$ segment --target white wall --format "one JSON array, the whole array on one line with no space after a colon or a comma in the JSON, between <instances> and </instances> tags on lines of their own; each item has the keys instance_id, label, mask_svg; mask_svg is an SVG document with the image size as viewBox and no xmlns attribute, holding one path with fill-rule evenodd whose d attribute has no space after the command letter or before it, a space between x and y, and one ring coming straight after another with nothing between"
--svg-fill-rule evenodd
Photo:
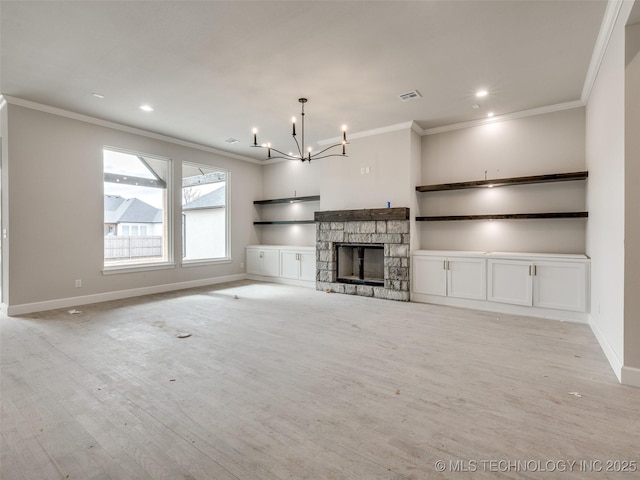
<instances>
[{"instance_id":1,"label":"white wall","mask_svg":"<svg viewBox=\"0 0 640 480\"><path fill-rule=\"evenodd\" d=\"M326 160L313 161L315 162L285 161L262 166L262 194L255 196L254 200L296 197L320 195L320 181L321 163ZM261 244L280 245L315 246L315 224L302 224L300 225L287 225L255 226ZM314 212L320 209L320 202L265 205L254 205L254 220L272 221L277 220L309 220L314 218Z\"/></svg>"},{"instance_id":2,"label":"white wall","mask_svg":"<svg viewBox=\"0 0 640 480\"><path fill-rule=\"evenodd\" d=\"M626 27L625 54L626 58L625 77L625 297L624 316L625 320L624 335L624 359L623 382L630 368L635 369L635 384L640 385L640 294L640 225L640 216L637 211L640 204L640 190L637 183L640 178L640 23ZM636 3L635 8L640 10L640 4Z\"/></svg>"},{"instance_id":3,"label":"white wall","mask_svg":"<svg viewBox=\"0 0 640 480\"><path fill-rule=\"evenodd\" d=\"M411 160L411 145L412 131L410 127L399 130L383 133L377 135L351 139L348 149L349 158L330 158L321 160L321 210L363 209L385 208L390 201L392 207L411 207L414 192L410 184L412 171Z\"/></svg>"},{"instance_id":4,"label":"white wall","mask_svg":"<svg viewBox=\"0 0 640 480\"><path fill-rule=\"evenodd\" d=\"M8 155L4 161L10 165L8 216L10 252L2 251L9 263L10 294L2 300L10 306L162 285L201 280L243 273L239 263L244 262L244 246L258 241L251 220L253 212L252 195L261 191L261 167L251 163L232 159L209 152L10 104L8 108ZM106 145L172 159L174 196L173 213L174 259L181 259L180 174L182 160L220 167L230 171L231 263L111 275L103 275L103 171L102 148ZM82 279L82 289L74 288L75 279Z\"/></svg>"},{"instance_id":5,"label":"white wall","mask_svg":"<svg viewBox=\"0 0 640 480\"><path fill-rule=\"evenodd\" d=\"M505 121L498 121L477 126L424 136L422 140L422 165L421 184L434 184L580 171L585 170L584 134L585 122L584 107ZM551 253L584 253L586 219L554 219L550 220L514 220L419 222L422 249L540 252ZM423 193L417 193L421 216L516 213L535 213L585 210L586 184L581 181L561 183Z\"/></svg>"},{"instance_id":6,"label":"white wall","mask_svg":"<svg viewBox=\"0 0 640 480\"><path fill-rule=\"evenodd\" d=\"M7 204L8 196L8 166L7 162L8 154L8 104L2 99L0 99L0 301L4 303L6 298L8 298L8 280L7 276L8 272L6 258L8 258L9 245L8 240L4 239L2 235L2 229L6 228L8 208Z\"/></svg>"},{"instance_id":7,"label":"white wall","mask_svg":"<svg viewBox=\"0 0 640 480\"><path fill-rule=\"evenodd\" d=\"M619 379L624 355L623 341L624 331L624 218L625 214L624 127L624 23L619 23L612 34L586 108L586 161L590 176L587 191L587 206L590 214L587 229L586 253L591 257L591 316L592 328Z\"/></svg>"}]
</instances>

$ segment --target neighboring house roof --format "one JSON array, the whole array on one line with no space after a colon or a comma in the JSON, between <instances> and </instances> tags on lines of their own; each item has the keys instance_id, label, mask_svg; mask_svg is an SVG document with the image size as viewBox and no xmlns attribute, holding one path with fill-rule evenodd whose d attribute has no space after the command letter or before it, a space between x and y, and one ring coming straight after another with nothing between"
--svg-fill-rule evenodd
<instances>
[{"instance_id":1,"label":"neighboring house roof","mask_svg":"<svg viewBox=\"0 0 640 480\"><path fill-rule=\"evenodd\" d=\"M104 195L104 223L162 223L162 210L152 206L136 198L127 199L120 196L112 195Z\"/></svg>"},{"instance_id":2,"label":"neighboring house roof","mask_svg":"<svg viewBox=\"0 0 640 480\"><path fill-rule=\"evenodd\" d=\"M225 194L226 187L223 186L213 191L199 197L183 206L183 210L207 209L224 207L226 195Z\"/></svg>"}]
</instances>

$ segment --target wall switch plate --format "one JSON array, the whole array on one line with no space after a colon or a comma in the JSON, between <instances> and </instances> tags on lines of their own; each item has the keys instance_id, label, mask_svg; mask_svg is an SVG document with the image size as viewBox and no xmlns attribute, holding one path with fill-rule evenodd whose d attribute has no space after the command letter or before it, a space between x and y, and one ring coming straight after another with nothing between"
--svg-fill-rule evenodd
<instances>
[{"instance_id":1,"label":"wall switch plate","mask_svg":"<svg viewBox=\"0 0 640 480\"><path fill-rule=\"evenodd\" d=\"M81 288L82 286L82 281L81 279L77 279L76 281L75 279L75 288Z\"/></svg>"}]
</instances>

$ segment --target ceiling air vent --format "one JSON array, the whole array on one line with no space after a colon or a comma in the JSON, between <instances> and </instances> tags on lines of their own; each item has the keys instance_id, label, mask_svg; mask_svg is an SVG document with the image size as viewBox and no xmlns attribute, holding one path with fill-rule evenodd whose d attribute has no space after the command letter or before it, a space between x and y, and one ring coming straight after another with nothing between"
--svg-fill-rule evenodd
<instances>
[{"instance_id":1,"label":"ceiling air vent","mask_svg":"<svg viewBox=\"0 0 640 480\"><path fill-rule=\"evenodd\" d=\"M423 96L416 90L402 94L399 95L399 97L402 102L406 102L417 99L421 98Z\"/></svg>"}]
</instances>

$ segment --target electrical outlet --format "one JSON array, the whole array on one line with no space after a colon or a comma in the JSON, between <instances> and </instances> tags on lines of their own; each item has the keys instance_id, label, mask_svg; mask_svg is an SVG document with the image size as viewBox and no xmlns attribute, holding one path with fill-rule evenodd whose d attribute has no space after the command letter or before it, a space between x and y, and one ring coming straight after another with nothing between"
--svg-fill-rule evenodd
<instances>
[{"instance_id":1,"label":"electrical outlet","mask_svg":"<svg viewBox=\"0 0 640 480\"><path fill-rule=\"evenodd\" d=\"M75 288L81 288L82 286L82 281L81 279L77 279L76 281L75 279Z\"/></svg>"}]
</instances>

